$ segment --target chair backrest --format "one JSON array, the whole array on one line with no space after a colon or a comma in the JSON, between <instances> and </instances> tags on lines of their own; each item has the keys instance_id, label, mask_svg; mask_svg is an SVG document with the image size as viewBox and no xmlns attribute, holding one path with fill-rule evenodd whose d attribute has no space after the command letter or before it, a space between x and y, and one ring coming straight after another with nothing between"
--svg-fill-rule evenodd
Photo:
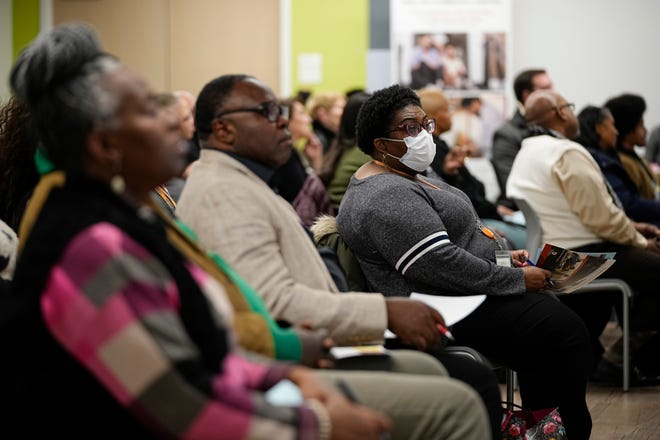
<instances>
[{"instance_id":1,"label":"chair backrest","mask_svg":"<svg viewBox=\"0 0 660 440\"><path fill-rule=\"evenodd\" d=\"M335 217L328 215L320 215L310 228L313 234L317 246L324 246L333 250L337 255L340 264L346 275L348 283L349 290L354 291L368 291L368 286L360 265L353 253L343 240L338 231Z\"/></svg>"},{"instance_id":2,"label":"chair backrest","mask_svg":"<svg viewBox=\"0 0 660 440\"><path fill-rule=\"evenodd\" d=\"M527 235L526 248L530 254L531 257L536 258L538 249L541 246L543 234L539 218L537 214L526 200L518 198L511 198L524 215L526 224L526 231Z\"/></svg>"}]
</instances>

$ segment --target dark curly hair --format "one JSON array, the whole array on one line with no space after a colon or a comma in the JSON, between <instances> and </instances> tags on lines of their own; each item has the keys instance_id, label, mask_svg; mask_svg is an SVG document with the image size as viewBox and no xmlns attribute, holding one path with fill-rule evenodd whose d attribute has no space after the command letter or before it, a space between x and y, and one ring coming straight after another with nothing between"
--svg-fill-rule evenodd
<instances>
[{"instance_id":1,"label":"dark curly hair","mask_svg":"<svg viewBox=\"0 0 660 440\"><path fill-rule=\"evenodd\" d=\"M633 131L642 118L643 114L646 110L646 102L640 95L626 93L610 99L603 105L608 108L614 117L615 123L619 136L620 140Z\"/></svg>"},{"instance_id":2,"label":"dark curly hair","mask_svg":"<svg viewBox=\"0 0 660 440\"><path fill-rule=\"evenodd\" d=\"M210 135L212 131L211 125L217 111L226 101L236 84L249 78L254 78L244 74L231 74L218 77L207 83L199 94L195 106L195 125L200 141L205 141Z\"/></svg>"},{"instance_id":3,"label":"dark curly hair","mask_svg":"<svg viewBox=\"0 0 660 440\"><path fill-rule=\"evenodd\" d=\"M409 105L416 105L421 107L420 99L412 89L398 85L392 85L392 86L376 91L362 106L358 114L356 127L357 141L357 145L366 155L372 155L374 148L374 139L381 137L385 137L388 129L397 111Z\"/></svg>"},{"instance_id":4,"label":"dark curly hair","mask_svg":"<svg viewBox=\"0 0 660 440\"><path fill-rule=\"evenodd\" d=\"M34 163L34 156L38 141L35 130L31 125L30 111L15 97L11 97L0 109L0 218L8 224L13 230L18 230L19 223L29 198L39 179L38 173Z\"/></svg>"},{"instance_id":5,"label":"dark curly hair","mask_svg":"<svg viewBox=\"0 0 660 440\"><path fill-rule=\"evenodd\" d=\"M610 111L605 107L597 107L590 104L580 111L578 118L580 129L579 135L575 141L588 148L600 149L600 137L596 130L596 125L602 123L607 116L611 116Z\"/></svg>"}]
</instances>

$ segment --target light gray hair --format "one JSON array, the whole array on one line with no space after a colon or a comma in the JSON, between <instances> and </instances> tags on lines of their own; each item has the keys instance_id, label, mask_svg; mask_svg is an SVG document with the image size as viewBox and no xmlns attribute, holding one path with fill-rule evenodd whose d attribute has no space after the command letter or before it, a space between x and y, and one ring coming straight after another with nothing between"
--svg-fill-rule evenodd
<instances>
[{"instance_id":1,"label":"light gray hair","mask_svg":"<svg viewBox=\"0 0 660 440\"><path fill-rule=\"evenodd\" d=\"M103 52L94 32L87 26L79 24L69 24L54 28L42 34L22 52L11 72L11 85L18 98L28 106L33 117L44 152L56 167L69 171L81 171L86 136L92 131L112 127L115 123L115 115L120 99L107 88L107 76L122 66L114 57Z\"/></svg>"}]
</instances>

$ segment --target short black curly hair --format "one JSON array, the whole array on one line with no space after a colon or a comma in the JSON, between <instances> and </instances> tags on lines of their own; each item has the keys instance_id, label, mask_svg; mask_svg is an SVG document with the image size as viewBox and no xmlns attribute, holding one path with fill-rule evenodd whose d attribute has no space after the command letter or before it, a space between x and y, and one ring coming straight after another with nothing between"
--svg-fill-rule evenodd
<instances>
[{"instance_id":1,"label":"short black curly hair","mask_svg":"<svg viewBox=\"0 0 660 440\"><path fill-rule=\"evenodd\" d=\"M358 114L356 127L357 137L357 145L366 155L372 155L374 148L374 139L386 136L388 128L392 121L397 111L409 105L416 105L421 107L420 99L412 89L398 85L392 85L392 86L376 91L362 106Z\"/></svg>"}]
</instances>

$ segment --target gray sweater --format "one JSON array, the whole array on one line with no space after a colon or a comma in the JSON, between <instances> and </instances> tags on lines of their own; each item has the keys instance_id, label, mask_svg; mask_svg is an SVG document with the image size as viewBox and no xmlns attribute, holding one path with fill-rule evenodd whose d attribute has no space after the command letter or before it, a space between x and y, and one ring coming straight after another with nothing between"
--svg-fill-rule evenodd
<instances>
[{"instance_id":1,"label":"gray sweater","mask_svg":"<svg viewBox=\"0 0 660 440\"><path fill-rule=\"evenodd\" d=\"M391 296L406 296L413 292L452 295L465 295L482 294L501 295L520 294L526 292L522 269L502 267L495 264L495 251L504 246L502 241L489 237L467 196L461 191L442 182L433 180L439 190L392 173L383 173L360 180L353 177L341 204L337 218L339 232L358 260L371 290Z\"/></svg>"}]
</instances>

